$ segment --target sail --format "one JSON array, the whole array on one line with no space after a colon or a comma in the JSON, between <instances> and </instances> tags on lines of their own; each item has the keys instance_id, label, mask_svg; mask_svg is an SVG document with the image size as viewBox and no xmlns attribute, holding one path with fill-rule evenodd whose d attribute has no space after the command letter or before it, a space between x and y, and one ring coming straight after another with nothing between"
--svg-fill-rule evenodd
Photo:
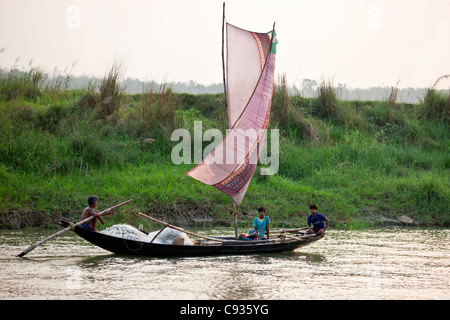
<instances>
[{"instance_id":1,"label":"sail","mask_svg":"<svg viewBox=\"0 0 450 320\"><path fill-rule=\"evenodd\" d=\"M235 205L239 205L243 199L256 167L270 116L270 110L273 91L276 46L275 32L263 33L251 32L226 23L227 35L227 67L226 74L228 129L227 135L203 161L188 172L187 175L201 182L213 186L231 197Z\"/></svg>"},{"instance_id":2,"label":"sail","mask_svg":"<svg viewBox=\"0 0 450 320\"><path fill-rule=\"evenodd\" d=\"M259 79L265 64L270 45L270 39L268 34L251 32L241 29L230 24L227 24L227 68L226 72L227 76L227 98L228 128L232 128L243 111L251 97Z\"/></svg>"}]
</instances>

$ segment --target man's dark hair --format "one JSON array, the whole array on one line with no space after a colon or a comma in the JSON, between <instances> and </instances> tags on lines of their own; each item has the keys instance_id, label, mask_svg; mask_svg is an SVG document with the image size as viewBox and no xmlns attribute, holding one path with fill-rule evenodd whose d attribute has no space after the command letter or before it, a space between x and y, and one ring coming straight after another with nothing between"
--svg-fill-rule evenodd
<instances>
[{"instance_id":1,"label":"man's dark hair","mask_svg":"<svg viewBox=\"0 0 450 320\"><path fill-rule=\"evenodd\" d=\"M316 204L314 203L313 203L310 205L310 209L316 209L317 211L318 208Z\"/></svg>"},{"instance_id":2,"label":"man's dark hair","mask_svg":"<svg viewBox=\"0 0 450 320\"><path fill-rule=\"evenodd\" d=\"M263 207L259 207L258 210L258 212L260 212L264 211L265 213L265 208Z\"/></svg>"},{"instance_id":3,"label":"man's dark hair","mask_svg":"<svg viewBox=\"0 0 450 320\"><path fill-rule=\"evenodd\" d=\"M98 200L96 196L92 195L88 197L88 204L91 205L96 201Z\"/></svg>"}]
</instances>

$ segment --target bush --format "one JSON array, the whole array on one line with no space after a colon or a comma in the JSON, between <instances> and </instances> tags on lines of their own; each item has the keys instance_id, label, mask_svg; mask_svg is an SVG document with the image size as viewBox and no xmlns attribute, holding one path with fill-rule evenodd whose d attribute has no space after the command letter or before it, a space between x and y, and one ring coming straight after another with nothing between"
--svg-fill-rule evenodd
<instances>
[{"instance_id":1,"label":"bush","mask_svg":"<svg viewBox=\"0 0 450 320\"><path fill-rule=\"evenodd\" d=\"M114 61L110 69L101 82L99 89L98 116L103 119L111 118L119 110L124 94L124 88L122 83L123 71L123 64L119 62Z\"/></svg>"},{"instance_id":2,"label":"bush","mask_svg":"<svg viewBox=\"0 0 450 320\"><path fill-rule=\"evenodd\" d=\"M43 70L37 67L33 67L28 71L24 72L14 69L5 75L2 73L0 80L0 101L9 101L20 98L31 101L36 101L37 97L41 95L45 88L45 81L47 80L48 76Z\"/></svg>"},{"instance_id":3,"label":"bush","mask_svg":"<svg viewBox=\"0 0 450 320\"><path fill-rule=\"evenodd\" d=\"M425 96L422 104L423 110L423 118L428 119L428 118L435 119L443 119L445 122L450 123L450 92L447 96L433 89L428 89Z\"/></svg>"},{"instance_id":4,"label":"bush","mask_svg":"<svg viewBox=\"0 0 450 320\"><path fill-rule=\"evenodd\" d=\"M333 85L331 81L327 81L323 79L319 86L317 100L318 100L317 109L317 114L319 117L330 118L335 117L338 106L338 102L335 91Z\"/></svg>"}]
</instances>

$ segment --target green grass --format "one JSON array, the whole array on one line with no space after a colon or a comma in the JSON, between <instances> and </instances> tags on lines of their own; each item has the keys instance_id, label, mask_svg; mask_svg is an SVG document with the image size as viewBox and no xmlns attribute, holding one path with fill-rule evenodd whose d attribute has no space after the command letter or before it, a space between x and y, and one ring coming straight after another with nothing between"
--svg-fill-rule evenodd
<instances>
[{"instance_id":1,"label":"green grass","mask_svg":"<svg viewBox=\"0 0 450 320\"><path fill-rule=\"evenodd\" d=\"M175 93L164 87L135 95L125 95L120 89L119 70L108 74L98 88L69 91L60 86L45 85L46 74L10 74L3 72L0 78L0 223L3 227L20 227L34 225L51 226L53 221L61 217L78 218L90 194L97 194L102 209L132 197L133 202L120 210L124 214L107 218L111 222L139 222L136 212L143 212L171 221L211 218L216 222L231 223L231 199L212 187L202 184L184 175L193 165L175 165L170 161L171 149L177 142L170 141L170 133L179 126L193 130L193 121L202 121L203 129L218 128L225 132L226 122L223 94L196 95ZM248 224L259 206L264 205L275 226L305 225L309 203L315 202L336 228L361 228L376 225L381 217L394 218L404 214L425 225L449 226L450 222L450 161L449 98L430 89L422 104L415 105L396 103L392 97L387 101L341 101L336 98L331 83L323 82L317 99L287 95L285 80L281 78L275 89L270 127L280 129L280 169L275 176L260 176L257 171L239 208L241 223Z\"/></svg>"}]
</instances>

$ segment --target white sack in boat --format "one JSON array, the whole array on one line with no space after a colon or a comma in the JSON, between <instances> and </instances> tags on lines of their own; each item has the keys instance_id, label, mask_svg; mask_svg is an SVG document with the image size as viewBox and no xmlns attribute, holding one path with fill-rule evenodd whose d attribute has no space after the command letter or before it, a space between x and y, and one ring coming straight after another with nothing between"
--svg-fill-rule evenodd
<instances>
[{"instance_id":1,"label":"white sack in boat","mask_svg":"<svg viewBox=\"0 0 450 320\"><path fill-rule=\"evenodd\" d=\"M194 244L192 240L187 236L187 234L177 230L169 228L165 228L156 238L153 242L154 243L165 244L172 244L176 239L180 238L184 239L184 245L192 245ZM160 230L152 232L147 235L148 241L151 241L160 231Z\"/></svg>"},{"instance_id":2,"label":"white sack in boat","mask_svg":"<svg viewBox=\"0 0 450 320\"><path fill-rule=\"evenodd\" d=\"M124 224L117 224L119 225L114 225L109 228L107 228L100 233L104 234L129 240L140 241L148 241L147 235L134 227L130 225Z\"/></svg>"}]
</instances>

